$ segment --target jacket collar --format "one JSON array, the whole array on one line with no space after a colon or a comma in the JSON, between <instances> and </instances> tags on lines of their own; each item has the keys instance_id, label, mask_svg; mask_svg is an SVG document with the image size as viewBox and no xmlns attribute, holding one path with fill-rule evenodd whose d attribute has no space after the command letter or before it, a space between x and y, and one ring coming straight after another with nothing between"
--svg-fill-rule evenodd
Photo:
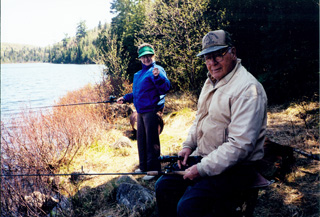
<instances>
[{"instance_id":1,"label":"jacket collar","mask_svg":"<svg viewBox=\"0 0 320 217\"><path fill-rule=\"evenodd\" d=\"M142 68L143 70L147 70L153 66L155 65L155 60L154 62L147 66L143 64L142 63Z\"/></svg>"}]
</instances>

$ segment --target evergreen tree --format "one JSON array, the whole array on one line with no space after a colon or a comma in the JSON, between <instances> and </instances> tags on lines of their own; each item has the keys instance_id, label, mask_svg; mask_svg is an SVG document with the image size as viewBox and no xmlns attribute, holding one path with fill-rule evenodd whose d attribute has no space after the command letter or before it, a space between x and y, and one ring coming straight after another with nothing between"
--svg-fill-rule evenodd
<instances>
[{"instance_id":1,"label":"evergreen tree","mask_svg":"<svg viewBox=\"0 0 320 217\"><path fill-rule=\"evenodd\" d=\"M134 73L138 71L141 67L140 63L137 58L137 46L135 43L136 35L140 34L140 30L142 29L145 24L146 20L146 8L150 4L151 0L114 0L111 5L111 12L114 14L118 14L112 19L111 28L111 37L117 37L117 44L123 44L123 51L128 52L129 64L127 73L132 81ZM125 56L122 52L120 55L124 56Z\"/></svg>"},{"instance_id":2,"label":"evergreen tree","mask_svg":"<svg viewBox=\"0 0 320 217\"><path fill-rule=\"evenodd\" d=\"M81 39L85 37L87 34L87 32L86 21L80 21L77 26L76 38L78 43L79 43Z\"/></svg>"},{"instance_id":3,"label":"evergreen tree","mask_svg":"<svg viewBox=\"0 0 320 217\"><path fill-rule=\"evenodd\" d=\"M98 28L98 30L101 30L102 28L101 21L99 21Z\"/></svg>"},{"instance_id":4,"label":"evergreen tree","mask_svg":"<svg viewBox=\"0 0 320 217\"><path fill-rule=\"evenodd\" d=\"M70 38L66 32L65 35L65 36L63 40L62 39L63 45L64 46L62 47L67 48L67 46L70 40Z\"/></svg>"}]
</instances>

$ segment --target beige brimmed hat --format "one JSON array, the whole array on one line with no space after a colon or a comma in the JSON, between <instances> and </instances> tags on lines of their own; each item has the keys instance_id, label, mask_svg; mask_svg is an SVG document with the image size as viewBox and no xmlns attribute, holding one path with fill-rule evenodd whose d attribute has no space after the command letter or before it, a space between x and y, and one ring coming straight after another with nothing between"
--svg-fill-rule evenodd
<instances>
[{"instance_id":1,"label":"beige brimmed hat","mask_svg":"<svg viewBox=\"0 0 320 217\"><path fill-rule=\"evenodd\" d=\"M202 40L202 51L196 56L200 56L219 50L225 48L229 46L232 46L231 37L230 39L229 33L223 30L217 30L215 31L211 31L204 36Z\"/></svg>"}]
</instances>

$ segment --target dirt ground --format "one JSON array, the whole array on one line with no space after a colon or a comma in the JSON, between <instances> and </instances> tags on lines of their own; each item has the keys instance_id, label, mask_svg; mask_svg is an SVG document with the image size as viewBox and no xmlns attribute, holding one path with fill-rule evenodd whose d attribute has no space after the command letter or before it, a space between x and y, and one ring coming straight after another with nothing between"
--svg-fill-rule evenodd
<instances>
[{"instance_id":1,"label":"dirt ground","mask_svg":"<svg viewBox=\"0 0 320 217\"><path fill-rule=\"evenodd\" d=\"M319 185L320 181L319 174L319 161L300 154L294 150L293 155L295 161L290 165L291 170L283 172L282 176L273 177L274 183L265 189L260 190L257 205L254 214L255 217L264 217L269 216L275 217L279 216L306 217L315 217L320 215L319 202ZM301 150L309 154L316 154L319 158L319 103L300 103L288 107L282 106L274 106L269 108L268 117L268 123L267 136L270 140L279 144ZM280 158L277 166L281 167L283 162Z\"/></svg>"}]
</instances>

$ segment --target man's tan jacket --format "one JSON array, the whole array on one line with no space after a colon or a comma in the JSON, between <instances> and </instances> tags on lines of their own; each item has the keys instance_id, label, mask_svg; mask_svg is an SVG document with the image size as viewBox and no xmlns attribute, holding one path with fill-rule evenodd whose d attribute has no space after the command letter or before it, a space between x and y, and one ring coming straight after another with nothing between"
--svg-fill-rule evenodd
<instances>
[{"instance_id":1,"label":"man's tan jacket","mask_svg":"<svg viewBox=\"0 0 320 217\"><path fill-rule=\"evenodd\" d=\"M217 175L233 165L240 163L247 163L261 159L263 156L263 147L267 122L267 97L262 85L241 65L241 61L239 58L237 64L234 69L215 85L210 78L207 79L202 89L198 102L198 108L195 120L190 130L187 140L183 144L183 148L187 147L193 150L192 156L199 155L204 158L197 164L197 168L201 176L208 176Z\"/></svg>"}]
</instances>

